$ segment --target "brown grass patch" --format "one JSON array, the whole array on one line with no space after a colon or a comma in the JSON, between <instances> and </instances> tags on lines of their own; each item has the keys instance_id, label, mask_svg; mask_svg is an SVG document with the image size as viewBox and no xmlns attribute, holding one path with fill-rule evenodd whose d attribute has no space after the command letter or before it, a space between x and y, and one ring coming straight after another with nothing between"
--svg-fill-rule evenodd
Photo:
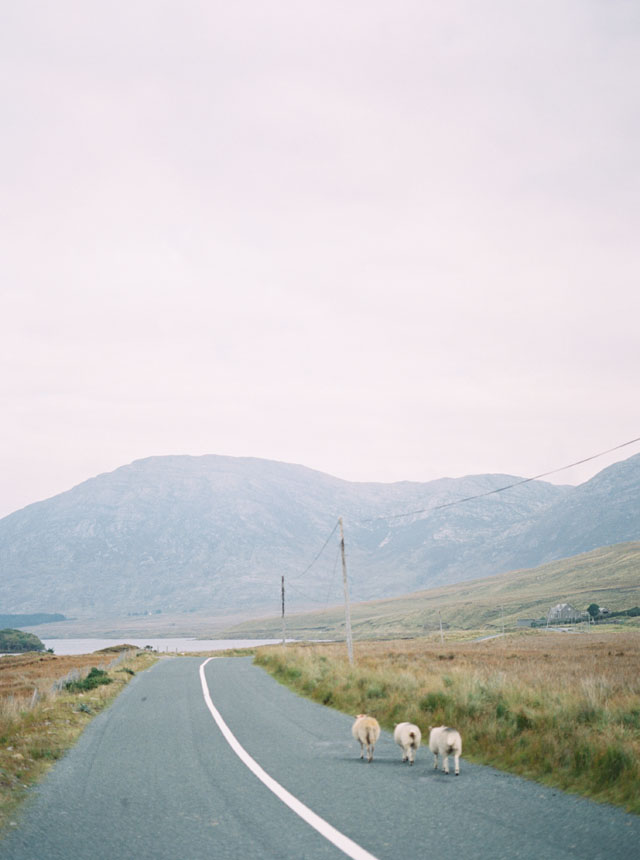
<instances>
[{"instance_id":1,"label":"brown grass patch","mask_svg":"<svg viewBox=\"0 0 640 860\"><path fill-rule=\"evenodd\" d=\"M149 667L156 659L152 654L135 651L103 652L86 655L61 656L31 653L0 658L0 832L11 820L31 785L38 781L54 762L70 748L91 719L113 700L135 673ZM64 687L66 680L84 678L93 667L107 671L111 683L86 692L71 692Z\"/></svg>"},{"instance_id":2,"label":"brown grass patch","mask_svg":"<svg viewBox=\"0 0 640 860\"><path fill-rule=\"evenodd\" d=\"M50 691L55 682L70 674L74 670L82 673L95 666L102 669L118 657L118 652L103 652L85 655L56 656L48 653L29 652L28 654L0 657L0 702L9 698L30 699L35 689L44 696Z\"/></svg>"}]
</instances>

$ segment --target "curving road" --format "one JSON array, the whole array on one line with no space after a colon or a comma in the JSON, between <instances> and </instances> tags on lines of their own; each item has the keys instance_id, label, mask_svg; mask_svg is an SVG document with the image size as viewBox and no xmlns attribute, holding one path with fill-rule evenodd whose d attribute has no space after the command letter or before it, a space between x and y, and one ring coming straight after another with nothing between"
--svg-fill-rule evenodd
<instances>
[{"instance_id":1,"label":"curving road","mask_svg":"<svg viewBox=\"0 0 640 860\"><path fill-rule=\"evenodd\" d=\"M431 756L423 747L413 768L401 762L400 750L384 732L371 765L362 762L350 732L352 718L296 696L252 664L250 658L216 658L207 663L200 676L201 658L172 658L137 676L111 707L92 722L76 746L50 772L0 846L1 860L259 860L278 858L297 860L372 856L381 860L449 860L453 857L463 860L565 860L569 858L627 860L640 855L640 818L462 760L460 778L433 772ZM355 848L347 855L285 804L252 772L228 743L205 700L209 690L212 706L249 759Z\"/></svg>"}]
</instances>

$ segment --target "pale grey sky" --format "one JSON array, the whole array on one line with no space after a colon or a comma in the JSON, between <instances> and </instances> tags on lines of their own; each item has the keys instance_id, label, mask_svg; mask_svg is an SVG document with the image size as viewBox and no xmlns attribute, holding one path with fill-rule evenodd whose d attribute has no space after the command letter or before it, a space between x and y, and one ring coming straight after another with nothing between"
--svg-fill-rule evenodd
<instances>
[{"instance_id":1,"label":"pale grey sky","mask_svg":"<svg viewBox=\"0 0 640 860\"><path fill-rule=\"evenodd\" d=\"M213 2L1 0L0 5L0 169L2 174L0 338L2 418L0 516L138 458L154 455L212 453L292 461L351 480L418 480L487 472L534 476L640 435L638 240L640 233L640 5L618 0L450 0L331 0L315 5L296 0ZM640 449L640 444L553 478L574 484Z\"/></svg>"}]
</instances>

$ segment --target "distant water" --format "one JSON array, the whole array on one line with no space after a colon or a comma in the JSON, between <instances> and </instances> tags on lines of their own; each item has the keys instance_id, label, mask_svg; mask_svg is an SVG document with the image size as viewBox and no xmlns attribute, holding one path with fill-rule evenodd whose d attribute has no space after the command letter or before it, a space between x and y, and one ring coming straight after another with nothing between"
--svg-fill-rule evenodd
<instances>
[{"instance_id":1,"label":"distant water","mask_svg":"<svg viewBox=\"0 0 640 860\"><path fill-rule=\"evenodd\" d=\"M85 654L104 649L110 646L121 644L129 644L142 648L149 645L155 650L162 653L214 651L236 648L245 648L280 643L282 639L244 640L226 640L179 638L143 638L124 635L120 638L46 639L41 640L47 649L51 647L56 655L70 655Z\"/></svg>"}]
</instances>

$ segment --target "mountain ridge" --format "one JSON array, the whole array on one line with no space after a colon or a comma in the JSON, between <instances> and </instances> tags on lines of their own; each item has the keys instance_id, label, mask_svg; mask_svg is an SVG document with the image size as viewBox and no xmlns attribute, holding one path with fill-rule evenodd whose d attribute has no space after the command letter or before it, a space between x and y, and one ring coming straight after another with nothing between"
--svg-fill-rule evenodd
<instances>
[{"instance_id":1,"label":"mountain ridge","mask_svg":"<svg viewBox=\"0 0 640 860\"><path fill-rule=\"evenodd\" d=\"M550 555L559 558L602 545L640 537L640 454L608 468L577 488L503 475L478 475L425 482L350 482L300 465L247 457L173 455L144 458L91 478L54 497L28 505L0 520L0 573L3 582L0 612L58 611L67 614L124 614L142 611L244 610L273 603L283 574L289 583L291 604L308 607L340 596L341 582L335 573L337 538L305 572L341 515L344 519L353 600L373 599L540 564Z\"/></svg>"}]
</instances>

